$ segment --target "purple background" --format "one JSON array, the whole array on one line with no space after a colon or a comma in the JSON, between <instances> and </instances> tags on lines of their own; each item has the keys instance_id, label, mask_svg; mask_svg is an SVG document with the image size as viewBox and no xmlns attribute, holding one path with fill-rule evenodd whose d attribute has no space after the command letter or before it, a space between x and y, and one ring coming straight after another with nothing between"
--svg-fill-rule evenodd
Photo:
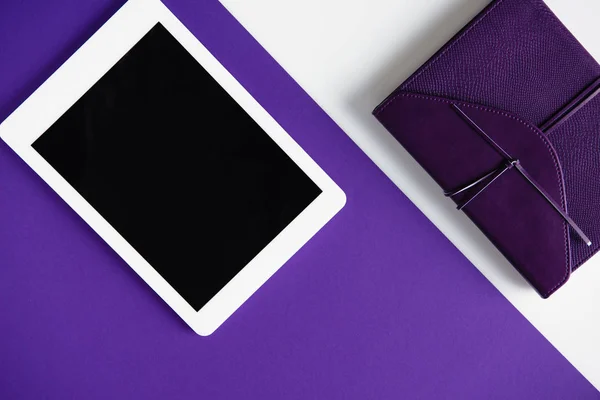
<instances>
[{"instance_id":1,"label":"purple background","mask_svg":"<svg viewBox=\"0 0 600 400\"><path fill-rule=\"evenodd\" d=\"M166 4L341 186L349 198L345 208L212 336L204 338L195 335L94 232L69 209L4 143L0 143L0 373L0 399L118 399L399 399L495 399L539 398L552 399L600 399L597 391L530 325L381 172L216 1L169 0ZM34 0L26 2L4 2L0 7L0 119L4 119L117 9L122 1Z\"/></svg>"}]
</instances>

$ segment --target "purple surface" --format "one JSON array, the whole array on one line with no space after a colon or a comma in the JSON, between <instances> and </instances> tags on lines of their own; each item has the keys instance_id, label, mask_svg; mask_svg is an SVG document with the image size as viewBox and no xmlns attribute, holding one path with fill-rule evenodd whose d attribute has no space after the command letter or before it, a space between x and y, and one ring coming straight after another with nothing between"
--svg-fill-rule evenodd
<instances>
[{"instance_id":1,"label":"purple surface","mask_svg":"<svg viewBox=\"0 0 600 400\"><path fill-rule=\"evenodd\" d=\"M207 338L198 337L3 143L0 149L0 399L74 398L96 399L401 399L516 399L520 398L571 399L599 398L598 392L533 328L371 162L217 2L170 1L166 3L348 194L347 207L213 335ZM23 100L117 8L119 2L63 0L50 2L40 1L4 3L0 7L0 109L2 119Z\"/></svg>"}]
</instances>

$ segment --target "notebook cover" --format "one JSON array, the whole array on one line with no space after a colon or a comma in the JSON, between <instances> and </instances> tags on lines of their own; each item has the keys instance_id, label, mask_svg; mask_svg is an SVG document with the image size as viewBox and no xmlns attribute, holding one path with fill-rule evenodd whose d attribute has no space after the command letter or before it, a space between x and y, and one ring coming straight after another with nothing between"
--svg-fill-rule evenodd
<instances>
[{"instance_id":1,"label":"notebook cover","mask_svg":"<svg viewBox=\"0 0 600 400\"><path fill-rule=\"evenodd\" d=\"M541 0L495 0L377 108L374 114L446 191L452 191L498 167L504 159L452 108L458 106L496 142L517 159L559 208L572 219L591 240L592 245L588 246L543 196L515 169L500 176L463 209L466 213L543 297L548 297L566 282L571 273L600 249L600 203L596 201L600 188L600 117L600 97L594 97L590 88L594 89L600 76L600 66ZM580 107L551 130L544 128L573 105ZM477 192L490 182L484 181L472 191ZM469 193L454 198L460 204Z\"/></svg>"}]
</instances>

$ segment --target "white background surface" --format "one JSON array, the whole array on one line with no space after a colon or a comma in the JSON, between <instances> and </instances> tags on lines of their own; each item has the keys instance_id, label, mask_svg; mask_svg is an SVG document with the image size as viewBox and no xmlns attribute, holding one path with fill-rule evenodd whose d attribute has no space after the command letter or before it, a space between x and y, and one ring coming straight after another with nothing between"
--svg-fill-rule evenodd
<instances>
[{"instance_id":1,"label":"white background surface","mask_svg":"<svg viewBox=\"0 0 600 400\"><path fill-rule=\"evenodd\" d=\"M463 214L456 211L452 202L444 198L438 186L371 116L371 110L436 51L487 4L489 0L221 0L229 10L291 75L425 214L471 261L596 387L600 389L600 257L596 256L574 274L569 282L548 300L542 300ZM600 0L545 0L550 7L596 59L600 61Z\"/></svg>"}]
</instances>

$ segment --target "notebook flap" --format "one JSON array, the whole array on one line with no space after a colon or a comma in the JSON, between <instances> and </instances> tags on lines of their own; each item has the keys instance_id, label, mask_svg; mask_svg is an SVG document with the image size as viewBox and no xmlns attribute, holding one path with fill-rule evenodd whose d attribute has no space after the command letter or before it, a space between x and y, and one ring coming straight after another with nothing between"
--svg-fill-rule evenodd
<instances>
[{"instance_id":1,"label":"notebook flap","mask_svg":"<svg viewBox=\"0 0 600 400\"><path fill-rule=\"evenodd\" d=\"M459 107L473 122L479 126L515 160L519 160L520 164L561 210L566 211L563 174L556 152L546 137L537 128L520 117L500 110L472 103L460 102L447 98L422 95L408 92L399 92L373 112L377 118L438 183L444 191L450 193L495 171L501 171L508 161L458 113L455 107ZM484 179L453 198L459 204L478 193L463 210L490 239L505 256L543 296L547 297L566 282L571 270L569 228L564 219L529 181L513 167L493 179Z\"/></svg>"}]
</instances>

